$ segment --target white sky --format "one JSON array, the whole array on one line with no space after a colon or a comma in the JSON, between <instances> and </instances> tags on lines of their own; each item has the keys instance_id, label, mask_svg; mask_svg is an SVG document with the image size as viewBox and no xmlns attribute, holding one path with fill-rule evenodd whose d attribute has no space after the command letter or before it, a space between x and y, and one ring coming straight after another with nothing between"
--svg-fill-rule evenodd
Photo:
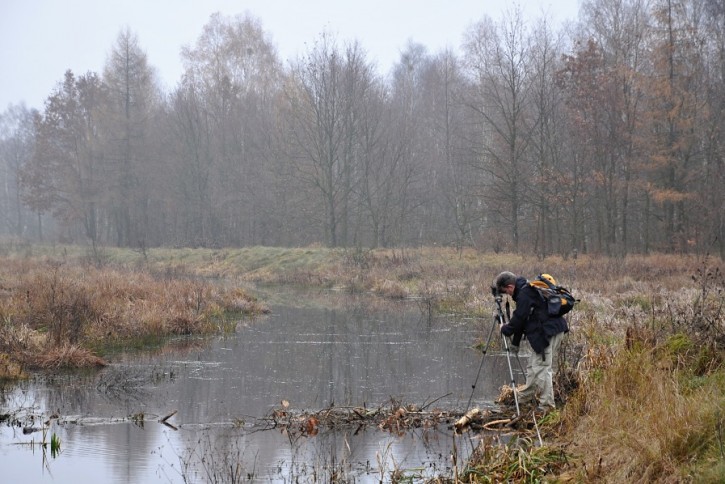
<instances>
[{"instance_id":1,"label":"white sky","mask_svg":"<svg viewBox=\"0 0 725 484\"><path fill-rule=\"evenodd\" d=\"M68 68L78 75L91 71L101 73L107 56L122 28L127 27L137 35L141 48L146 51L150 64L156 69L165 90L170 91L181 77L180 48L185 45L193 46L212 13L219 12L227 16L249 13L260 20L262 27L276 46L283 61L295 58L326 29L341 41L358 40L382 73L387 73L409 40L422 44L433 54L447 47L458 49L463 34L469 26L487 15L498 21L504 9L514 4L508 0L172 0L0 0L0 113L10 104L25 102L27 106L40 109ZM525 12L537 17L546 11L554 22L575 20L580 0L519 0Z\"/></svg>"}]
</instances>

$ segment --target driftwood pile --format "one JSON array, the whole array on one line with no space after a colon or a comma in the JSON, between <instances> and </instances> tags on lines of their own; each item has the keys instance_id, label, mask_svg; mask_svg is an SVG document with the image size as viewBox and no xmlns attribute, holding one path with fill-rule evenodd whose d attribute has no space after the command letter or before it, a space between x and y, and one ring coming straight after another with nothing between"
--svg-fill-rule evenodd
<instances>
[{"instance_id":1,"label":"driftwood pile","mask_svg":"<svg viewBox=\"0 0 725 484\"><path fill-rule=\"evenodd\" d=\"M273 410L270 414L259 421L260 430L278 429L291 437L316 435L323 430L332 430L351 429L356 433L364 429L375 427L381 430L402 436L408 431L415 429L435 429L442 425L459 433L467 431L508 431L527 430L532 426L523 413L517 417L514 409L505 405L499 407L482 410L475 408L466 412L458 410L446 410L438 408L429 408L431 404L420 406L413 404L404 404L392 398L388 403L375 408L332 406L319 411L295 411L290 408L288 402L283 400L280 407Z\"/></svg>"}]
</instances>

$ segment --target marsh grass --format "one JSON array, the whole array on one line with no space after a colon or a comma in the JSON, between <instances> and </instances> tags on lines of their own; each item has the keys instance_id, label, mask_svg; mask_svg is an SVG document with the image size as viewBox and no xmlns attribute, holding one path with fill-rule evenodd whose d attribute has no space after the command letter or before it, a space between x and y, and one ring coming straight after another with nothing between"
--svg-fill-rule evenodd
<instances>
[{"instance_id":1,"label":"marsh grass","mask_svg":"<svg viewBox=\"0 0 725 484\"><path fill-rule=\"evenodd\" d=\"M26 356L27 360L32 367L40 369L50 370L62 368L84 368L105 366L106 363L104 359L94 354L92 350L71 344L66 343L59 346L52 346L45 351L36 355Z\"/></svg>"},{"instance_id":2,"label":"marsh grass","mask_svg":"<svg viewBox=\"0 0 725 484\"><path fill-rule=\"evenodd\" d=\"M672 367L672 355L660 347L651 348L648 341L631 349L622 349L600 378L583 386L577 394L578 404L566 408L573 428L566 435L578 443L574 447L584 462L584 479L605 482L685 482L692 478L692 473L705 473L719 457L717 430L722 424L721 410L725 402L725 387L721 367L705 376L694 376L687 367Z\"/></svg>"},{"instance_id":3,"label":"marsh grass","mask_svg":"<svg viewBox=\"0 0 725 484\"><path fill-rule=\"evenodd\" d=\"M648 256L635 255L617 258L583 255L573 258L553 256L542 259L533 256L481 253L471 249L458 250L450 248L384 249L329 249L321 247L283 248L254 247L220 249L150 248L142 252L130 249L104 248L101 264L131 269L167 278L177 278L190 276L236 278L250 282L298 284L320 287L333 287L400 297L417 297L426 291L448 307L458 306L464 312L481 305L489 306L490 300L488 289L497 272L506 270L532 277L542 272L549 272L583 299L582 305L592 305L589 296L623 296L622 304L626 304L625 298L639 298L640 305L647 307L649 296L664 292L676 292L686 285L692 286L692 275L699 268L718 264L703 264L703 257L659 254ZM8 258L56 261L76 265L88 260L88 249L72 246L29 246L15 252L7 248L0 250Z\"/></svg>"},{"instance_id":4,"label":"marsh grass","mask_svg":"<svg viewBox=\"0 0 725 484\"><path fill-rule=\"evenodd\" d=\"M569 464L566 452L561 448L553 446L536 446L532 440L524 438L514 439L505 445L488 438L483 440L469 460L468 464L460 474L460 482L469 483L532 482L541 482L548 476L555 474L561 474L568 469Z\"/></svg>"},{"instance_id":5,"label":"marsh grass","mask_svg":"<svg viewBox=\"0 0 725 484\"><path fill-rule=\"evenodd\" d=\"M231 330L239 317L266 312L266 306L240 288L208 283L198 279L155 277L149 273L109 266L99 267L52 260L20 259L5 259L0 264L0 322L0 352L10 355L12 360L30 368L44 369L104 365L103 360L94 353L102 349L134 344L139 341L156 341L174 335L206 334Z\"/></svg>"},{"instance_id":6,"label":"marsh grass","mask_svg":"<svg viewBox=\"0 0 725 484\"><path fill-rule=\"evenodd\" d=\"M0 381L5 380L14 380L26 378L26 374L23 370L21 364L12 357L6 353L0 353Z\"/></svg>"},{"instance_id":7,"label":"marsh grass","mask_svg":"<svg viewBox=\"0 0 725 484\"><path fill-rule=\"evenodd\" d=\"M244 463L247 450L238 438L220 439L213 439L208 432L201 437L197 440L194 445L187 448L179 458L179 474L184 483L206 482L213 483L236 483L253 481L255 477L255 467L248 468Z\"/></svg>"},{"instance_id":8,"label":"marsh grass","mask_svg":"<svg viewBox=\"0 0 725 484\"><path fill-rule=\"evenodd\" d=\"M58 437L56 433L53 433L51 437L50 442L51 455L54 459L55 458L59 455L61 448L60 438Z\"/></svg>"},{"instance_id":9,"label":"marsh grass","mask_svg":"<svg viewBox=\"0 0 725 484\"><path fill-rule=\"evenodd\" d=\"M700 259L687 268L679 261L658 257L655 262L668 265L654 269L637 262L627 275L639 292L626 284L611 284L618 289L628 288L624 294L604 290L593 300L588 317L573 332L585 347L585 353L577 366L579 386L566 403L560 427L561 439L573 442L567 449L580 458L579 479L588 482L721 482L724 458L721 432L725 399L725 352L723 306L723 280L718 261ZM665 282L649 279L653 274L665 276Z\"/></svg>"}]
</instances>

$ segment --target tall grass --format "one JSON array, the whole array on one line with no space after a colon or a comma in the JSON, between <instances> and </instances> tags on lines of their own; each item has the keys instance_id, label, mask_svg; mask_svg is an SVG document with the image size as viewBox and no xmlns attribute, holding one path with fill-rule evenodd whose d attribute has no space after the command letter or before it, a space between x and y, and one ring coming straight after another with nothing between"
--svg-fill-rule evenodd
<instances>
[{"instance_id":1,"label":"tall grass","mask_svg":"<svg viewBox=\"0 0 725 484\"><path fill-rule=\"evenodd\" d=\"M582 460L580 479L591 482L722 482L725 458L722 429L725 422L725 319L723 311L723 280L718 261L699 260L698 264L682 272L661 266L655 272L668 275L668 281L679 280L682 284L668 289L669 285L645 280L652 271L641 269L627 273L636 286L623 294L602 289L602 298L614 302L611 306L597 301L593 306L591 323L583 328L573 328L587 350L578 367L579 386L564 408L560 439L572 442L568 448Z\"/></svg>"},{"instance_id":2,"label":"tall grass","mask_svg":"<svg viewBox=\"0 0 725 484\"><path fill-rule=\"evenodd\" d=\"M107 266L99 268L93 265L27 259L3 259L0 263L0 352L29 367L52 368L66 366L100 365L104 363L92 350L137 340L178 335L218 332L235 320L226 315L255 314L266 311L266 307L240 288L209 283L196 279L156 277L146 272Z\"/></svg>"},{"instance_id":3,"label":"tall grass","mask_svg":"<svg viewBox=\"0 0 725 484\"><path fill-rule=\"evenodd\" d=\"M574 442L571 449L583 459L585 480L607 482L687 482L695 476L708 474L714 464L722 469L721 438L717 430L723 426L722 410L725 403L725 381L721 358L716 349L697 344L684 335L675 335L660 344L652 344L656 340L647 332L640 332L629 340L610 362L597 368L600 377L586 379L564 411L570 428L566 430L566 437ZM702 361L709 361L703 373Z\"/></svg>"}]
</instances>

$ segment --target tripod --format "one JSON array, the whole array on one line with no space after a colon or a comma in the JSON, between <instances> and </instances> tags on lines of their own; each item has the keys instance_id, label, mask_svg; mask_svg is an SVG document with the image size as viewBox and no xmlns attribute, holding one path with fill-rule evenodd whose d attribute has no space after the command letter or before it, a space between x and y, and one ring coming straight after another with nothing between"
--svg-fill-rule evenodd
<instances>
[{"instance_id":1,"label":"tripod","mask_svg":"<svg viewBox=\"0 0 725 484\"><path fill-rule=\"evenodd\" d=\"M486 344L482 351L482 356L476 378L472 387L472 391L466 408L466 412L469 409L487 352L491 342L494 329L498 326L499 330L506 322L506 317L502 308L502 296L498 291L493 291L497 308L493 320ZM520 416L520 411L516 386L510 354L510 349L507 338L501 333L503 345L506 352L508 368L511 381L511 386L513 393L517 416ZM519 366L523 373L523 368L517 354L516 356Z\"/></svg>"}]
</instances>

